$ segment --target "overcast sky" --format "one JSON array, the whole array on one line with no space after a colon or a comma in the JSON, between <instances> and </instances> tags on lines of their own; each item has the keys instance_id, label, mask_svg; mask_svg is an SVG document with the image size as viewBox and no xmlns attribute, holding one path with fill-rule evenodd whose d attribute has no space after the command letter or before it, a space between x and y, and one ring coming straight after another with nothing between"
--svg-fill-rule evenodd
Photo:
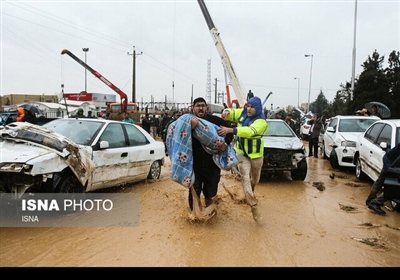
<instances>
[{"instance_id":1,"label":"overcast sky","mask_svg":"<svg viewBox=\"0 0 400 280\"><path fill-rule=\"evenodd\" d=\"M61 84L64 84L64 93L75 93L85 90L85 69L70 57L60 53L66 48L84 61L85 55L81 48L88 48L87 57L88 64L128 95L131 101L133 68L133 45L136 51L136 102L151 102L151 95L157 103L166 99L183 103L190 102L192 93L195 98L199 96L207 97L208 70L210 74L213 103L216 78L218 92L225 92L225 79L223 67L209 30L197 1L7 1L1 0L1 94L61 94ZM313 54L311 80L310 101L314 102L321 89L328 100L332 101L341 84L351 81L355 10L355 0L333 1L206 1L205 3L246 93L250 90L263 100L272 92L265 105L268 109L308 102L311 65L311 58L304 55ZM362 72L361 64L376 50L385 57L385 68L388 56L393 50L400 51L400 1L375 1L357 0L356 50L355 77ZM87 71L87 92L115 94L113 90ZM211 59L210 70L207 61Z\"/></svg>"}]
</instances>

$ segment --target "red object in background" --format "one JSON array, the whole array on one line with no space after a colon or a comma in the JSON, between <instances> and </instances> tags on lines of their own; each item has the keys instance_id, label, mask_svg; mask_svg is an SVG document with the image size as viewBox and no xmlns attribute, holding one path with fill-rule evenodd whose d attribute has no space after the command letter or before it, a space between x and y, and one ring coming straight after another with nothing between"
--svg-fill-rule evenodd
<instances>
[{"instance_id":1,"label":"red object in background","mask_svg":"<svg viewBox=\"0 0 400 280\"><path fill-rule=\"evenodd\" d=\"M92 94L90 93L65 93L64 95L68 100L83 101L92 101Z\"/></svg>"}]
</instances>

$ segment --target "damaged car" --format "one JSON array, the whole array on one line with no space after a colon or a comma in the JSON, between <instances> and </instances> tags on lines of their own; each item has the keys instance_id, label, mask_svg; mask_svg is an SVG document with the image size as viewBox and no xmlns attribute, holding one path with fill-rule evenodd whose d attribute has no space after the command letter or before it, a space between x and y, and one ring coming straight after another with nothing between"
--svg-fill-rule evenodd
<instances>
[{"instance_id":1,"label":"damaged car","mask_svg":"<svg viewBox=\"0 0 400 280\"><path fill-rule=\"evenodd\" d=\"M285 171L290 171L292 180L304 180L306 177L308 169L306 151L303 142L286 122L280 119L267 119L268 127L267 131L263 134L264 142L264 154L262 170L262 176L271 177L275 174L284 172Z\"/></svg>"},{"instance_id":2,"label":"damaged car","mask_svg":"<svg viewBox=\"0 0 400 280\"><path fill-rule=\"evenodd\" d=\"M15 122L5 126L0 126L0 193L11 193L14 197L19 198L25 193L83 193L149 179L159 179L161 172L161 167L164 163L165 152L163 143L155 140L143 129L139 126L132 124L116 121L100 119L57 119L40 126L24 122Z\"/></svg>"}]
</instances>

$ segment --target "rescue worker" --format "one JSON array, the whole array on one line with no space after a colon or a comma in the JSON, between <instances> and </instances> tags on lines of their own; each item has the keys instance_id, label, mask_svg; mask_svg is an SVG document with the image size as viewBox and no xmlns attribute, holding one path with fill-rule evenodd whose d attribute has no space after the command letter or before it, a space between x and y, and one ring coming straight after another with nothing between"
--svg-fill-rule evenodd
<instances>
[{"instance_id":1,"label":"rescue worker","mask_svg":"<svg viewBox=\"0 0 400 280\"><path fill-rule=\"evenodd\" d=\"M224 136L229 133L233 133L237 137L236 146L235 148L238 156L239 162L238 166L241 177L241 181L247 204L251 207L252 216L255 221L262 219L262 217L257 206L258 202L254 194L255 187L258 183L260 179L263 162L264 148L264 140L262 136L267 130L268 126L263 110L261 101L259 97L255 96L248 100L245 108L231 109L225 109L222 114L222 118L226 120L236 122L238 126L233 128L221 126L218 130L219 136Z\"/></svg>"}]
</instances>

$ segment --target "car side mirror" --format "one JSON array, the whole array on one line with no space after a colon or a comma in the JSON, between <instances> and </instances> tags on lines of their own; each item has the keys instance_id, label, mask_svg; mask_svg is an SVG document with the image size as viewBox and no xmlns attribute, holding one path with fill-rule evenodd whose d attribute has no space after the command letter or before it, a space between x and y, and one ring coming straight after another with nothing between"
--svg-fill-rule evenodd
<instances>
[{"instance_id":1,"label":"car side mirror","mask_svg":"<svg viewBox=\"0 0 400 280\"><path fill-rule=\"evenodd\" d=\"M101 141L100 144L100 149L105 149L109 148L109 142L107 141Z\"/></svg>"},{"instance_id":2,"label":"car side mirror","mask_svg":"<svg viewBox=\"0 0 400 280\"><path fill-rule=\"evenodd\" d=\"M380 146L383 150L387 150L388 149L388 145L387 142L382 142L381 141Z\"/></svg>"},{"instance_id":3,"label":"car side mirror","mask_svg":"<svg viewBox=\"0 0 400 280\"><path fill-rule=\"evenodd\" d=\"M327 127L326 131L329 132L334 133L335 131L336 130L332 127Z\"/></svg>"}]
</instances>

